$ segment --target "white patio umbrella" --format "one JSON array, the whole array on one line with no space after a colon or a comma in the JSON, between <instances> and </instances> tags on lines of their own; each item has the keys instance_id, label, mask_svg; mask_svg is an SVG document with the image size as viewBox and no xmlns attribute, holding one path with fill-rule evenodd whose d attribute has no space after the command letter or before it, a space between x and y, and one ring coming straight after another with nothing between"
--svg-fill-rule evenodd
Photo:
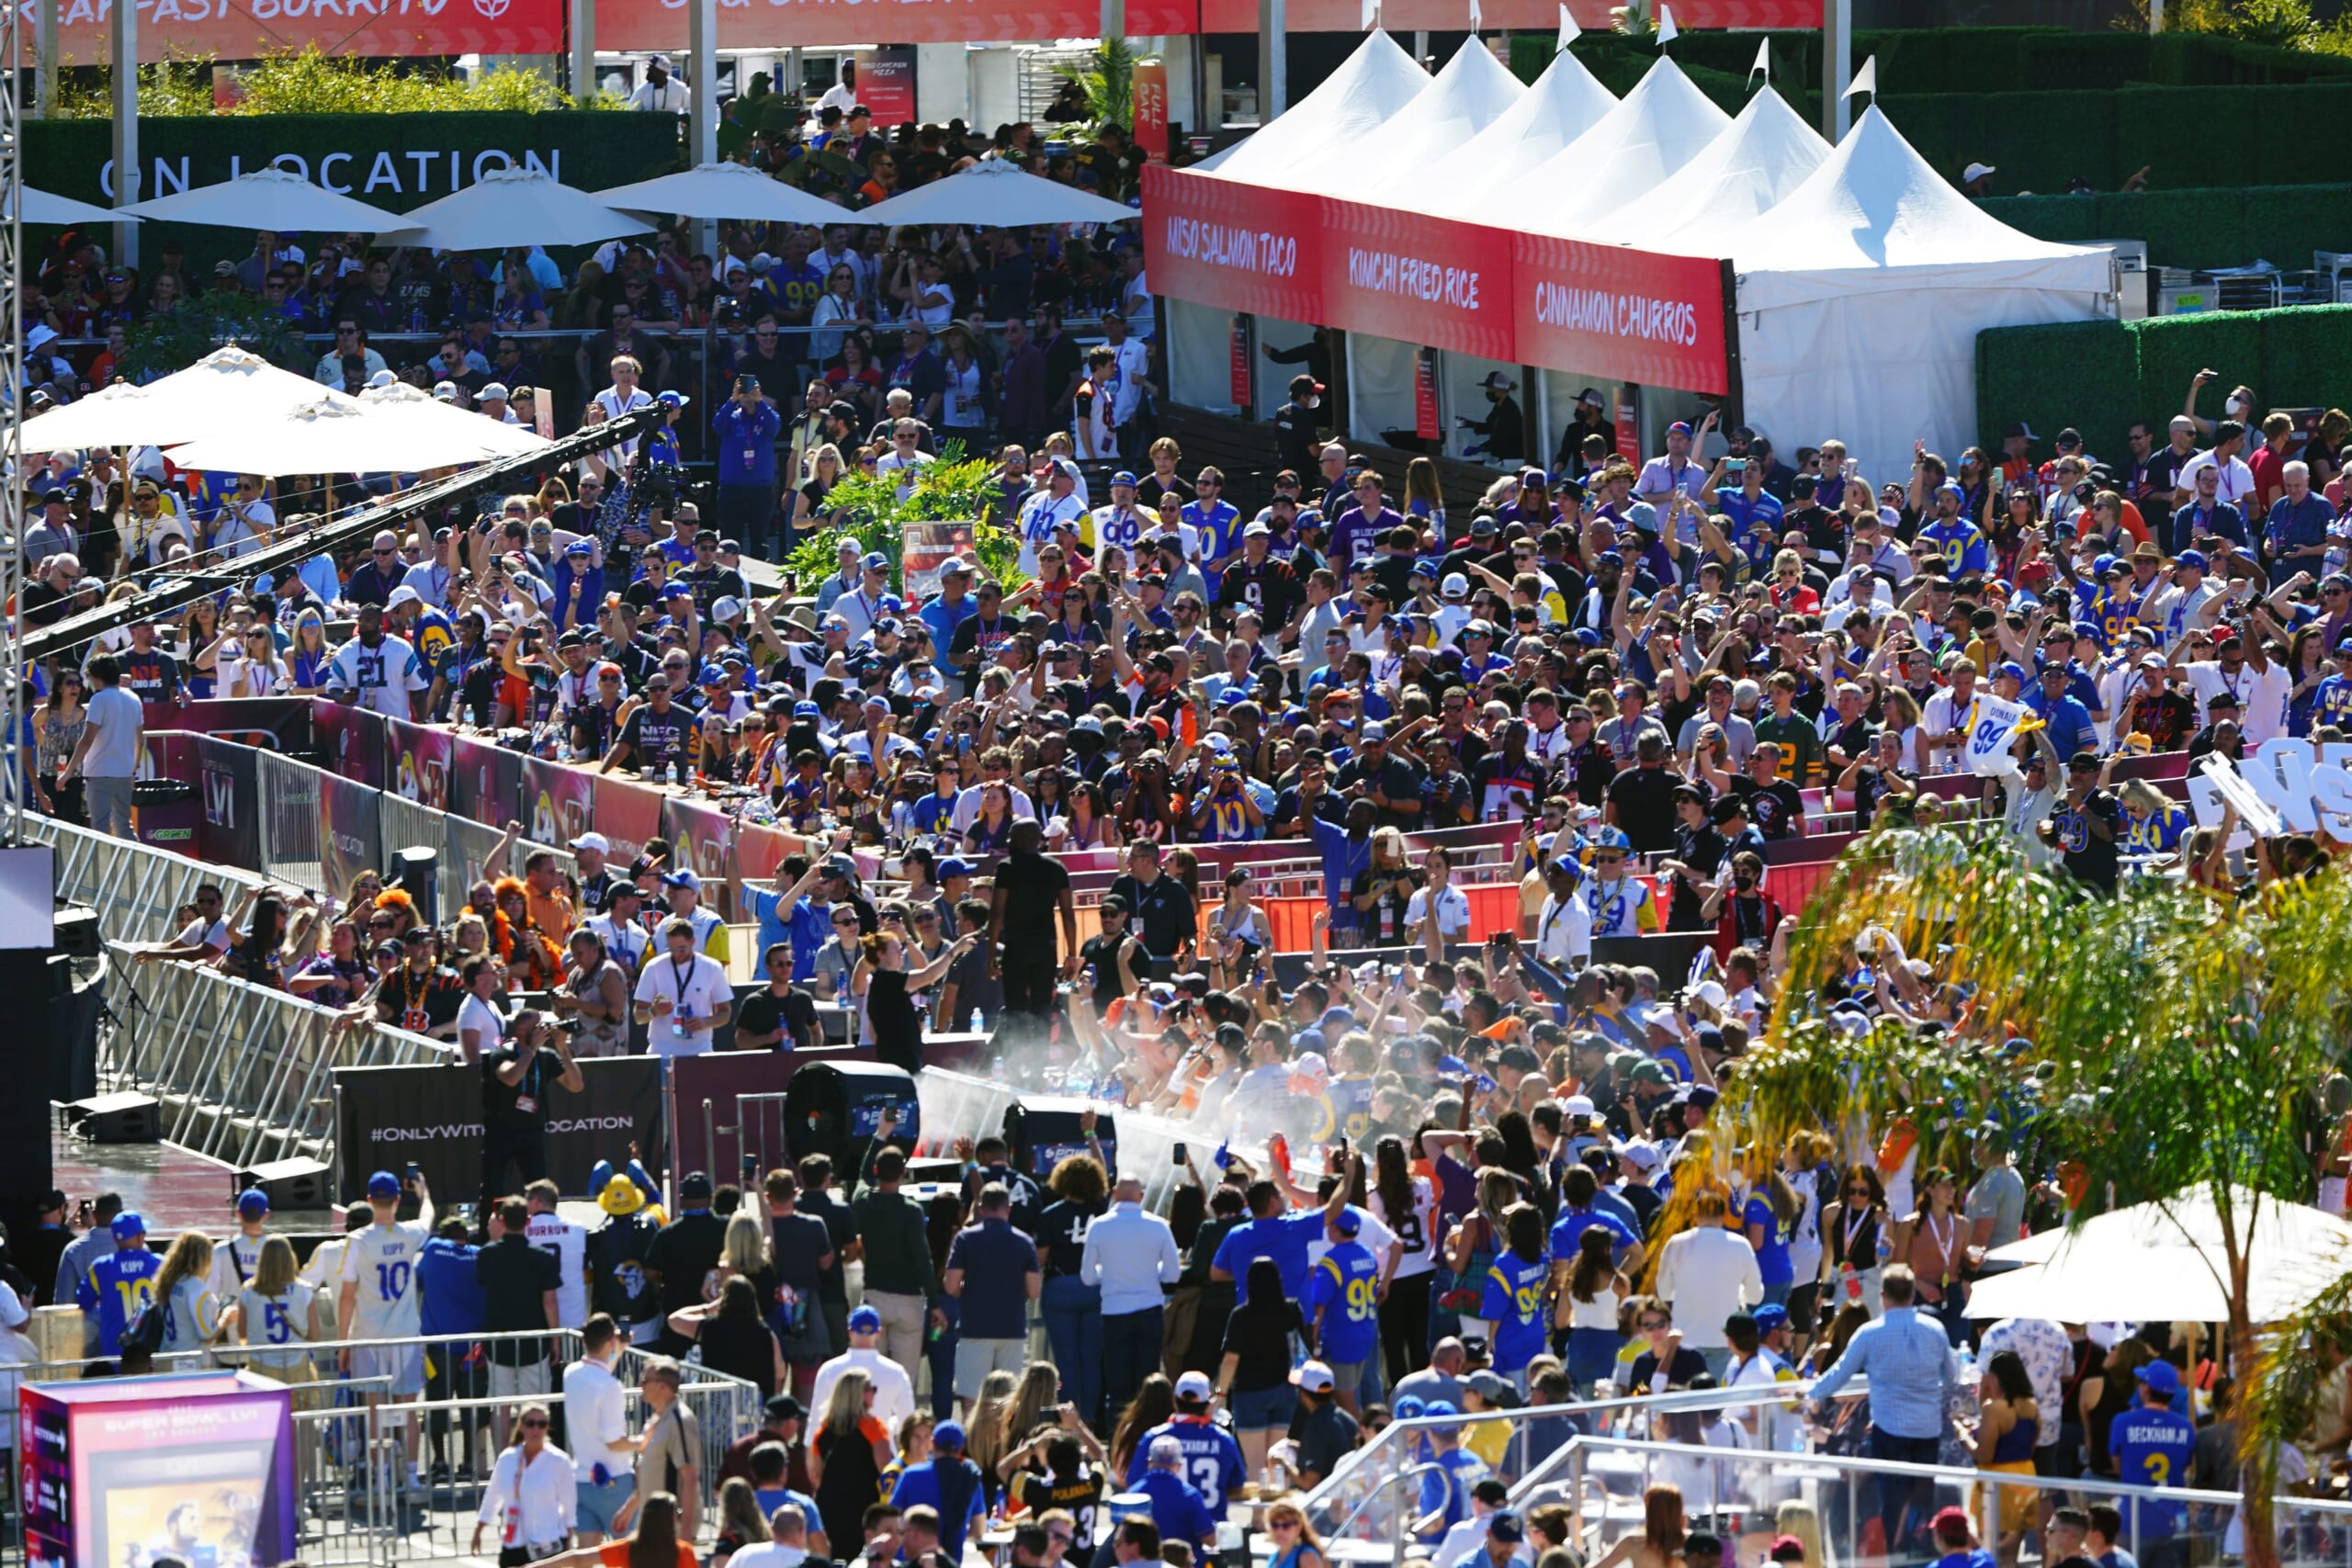
<instances>
[{"instance_id":1,"label":"white patio umbrella","mask_svg":"<svg viewBox=\"0 0 2352 1568\"><path fill-rule=\"evenodd\" d=\"M526 454L548 445L532 432L439 402L413 387L396 386L352 397L322 387L311 400L272 420L253 422L167 449L172 461L185 468L271 475L321 473L415 472Z\"/></svg>"},{"instance_id":2,"label":"white patio umbrella","mask_svg":"<svg viewBox=\"0 0 2352 1568\"><path fill-rule=\"evenodd\" d=\"M126 209L142 218L252 231L345 232L353 231L390 236L413 227L409 220L321 186L287 169L269 167L244 173L231 180L143 201Z\"/></svg>"},{"instance_id":3,"label":"white patio umbrella","mask_svg":"<svg viewBox=\"0 0 2352 1568\"><path fill-rule=\"evenodd\" d=\"M403 243L456 250L499 249L513 245L576 245L650 231L649 226L606 205L597 197L532 170L510 167L487 171L476 184L411 211L405 219L418 230Z\"/></svg>"},{"instance_id":4,"label":"white patio umbrella","mask_svg":"<svg viewBox=\"0 0 2352 1568\"><path fill-rule=\"evenodd\" d=\"M1139 211L1077 188L1027 174L1001 160L987 160L956 174L888 198L860 214L866 222L888 225L958 224L984 228L1083 222L1113 222L1139 218Z\"/></svg>"},{"instance_id":5,"label":"white patio umbrella","mask_svg":"<svg viewBox=\"0 0 2352 1568\"><path fill-rule=\"evenodd\" d=\"M1979 1281L1972 1292L1967 1315L1980 1320L2029 1315L2064 1322L2227 1320L2227 1271L2220 1214L2208 1192L2192 1190L2163 1202L2150 1202L2092 1218L2073 1233L2054 1230L1990 1251L1987 1260L2025 1265ZM2249 1308L2256 1323L2274 1322L2294 1313L2352 1269L2352 1224L2324 1212L2244 1190L2233 1199L2233 1215L2246 1234Z\"/></svg>"},{"instance_id":6,"label":"white patio umbrella","mask_svg":"<svg viewBox=\"0 0 2352 1568\"><path fill-rule=\"evenodd\" d=\"M691 219L776 221L812 225L868 222L867 218L792 186L741 163L710 163L679 173L594 193L596 201L634 213L673 214Z\"/></svg>"},{"instance_id":7,"label":"white patio umbrella","mask_svg":"<svg viewBox=\"0 0 2352 1568\"><path fill-rule=\"evenodd\" d=\"M268 420L315 399L324 388L306 378L281 369L233 344L216 350L187 368L142 386L111 386L89 397L27 422L21 429L26 450L42 452L79 449L96 446L163 446L189 441L251 421Z\"/></svg>"},{"instance_id":8,"label":"white patio umbrella","mask_svg":"<svg viewBox=\"0 0 2352 1568\"><path fill-rule=\"evenodd\" d=\"M137 222L138 219L124 212L26 186L23 191L23 222L40 224L85 224L121 221Z\"/></svg>"}]
</instances>

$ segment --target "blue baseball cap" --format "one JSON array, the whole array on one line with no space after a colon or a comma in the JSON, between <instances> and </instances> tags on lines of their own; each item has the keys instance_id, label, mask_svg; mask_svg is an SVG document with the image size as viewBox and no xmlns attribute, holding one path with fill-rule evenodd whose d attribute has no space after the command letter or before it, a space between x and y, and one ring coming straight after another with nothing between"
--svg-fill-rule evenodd
<instances>
[{"instance_id":1,"label":"blue baseball cap","mask_svg":"<svg viewBox=\"0 0 2352 1568\"><path fill-rule=\"evenodd\" d=\"M657 395L656 401L662 406L673 409L684 407L690 400L684 394L673 390L665 390Z\"/></svg>"},{"instance_id":2,"label":"blue baseball cap","mask_svg":"<svg viewBox=\"0 0 2352 1568\"><path fill-rule=\"evenodd\" d=\"M888 558L882 552L877 550L869 552L863 558L861 564L864 570L888 571L889 564Z\"/></svg>"},{"instance_id":3,"label":"blue baseball cap","mask_svg":"<svg viewBox=\"0 0 2352 1568\"><path fill-rule=\"evenodd\" d=\"M971 876L975 869L972 863L959 856L951 856L942 859L933 871L936 878L943 881L958 876Z\"/></svg>"},{"instance_id":4,"label":"blue baseball cap","mask_svg":"<svg viewBox=\"0 0 2352 1568\"><path fill-rule=\"evenodd\" d=\"M965 1430L959 1423L950 1420L936 1424L933 1432L933 1442L935 1447L959 1451L965 1449L967 1442Z\"/></svg>"},{"instance_id":5,"label":"blue baseball cap","mask_svg":"<svg viewBox=\"0 0 2352 1568\"><path fill-rule=\"evenodd\" d=\"M145 1233L145 1225L142 1217L134 1212L126 1211L117 1214L110 1224L111 1235L118 1241L127 1241L142 1236Z\"/></svg>"},{"instance_id":6,"label":"blue baseball cap","mask_svg":"<svg viewBox=\"0 0 2352 1568\"><path fill-rule=\"evenodd\" d=\"M1353 1010L1343 1006L1333 1005L1327 1008L1317 1020L1317 1027L1329 1031L1335 1022L1343 1030L1353 1025L1355 1021Z\"/></svg>"},{"instance_id":7,"label":"blue baseball cap","mask_svg":"<svg viewBox=\"0 0 2352 1568\"><path fill-rule=\"evenodd\" d=\"M1995 668L1992 672L1993 678L2007 677L2018 681L2022 684L2028 678L2026 671L2015 661L2006 661Z\"/></svg>"},{"instance_id":8,"label":"blue baseball cap","mask_svg":"<svg viewBox=\"0 0 2352 1568\"><path fill-rule=\"evenodd\" d=\"M2175 558L2174 565L2178 568L2191 568L2202 571L2208 570L2208 560L2201 551L2192 548L2181 551Z\"/></svg>"},{"instance_id":9,"label":"blue baseball cap","mask_svg":"<svg viewBox=\"0 0 2352 1568\"><path fill-rule=\"evenodd\" d=\"M1955 482L1948 480L1938 486L1937 494L1949 494L1957 498L1964 498L1964 493L1960 486Z\"/></svg>"},{"instance_id":10,"label":"blue baseball cap","mask_svg":"<svg viewBox=\"0 0 2352 1568\"><path fill-rule=\"evenodd\" d=\"M1689 422L1683 421L1676 421L1668 427L1668 434L1674 434L1690 435L1693 434L1692 427Z\"/></svg>"},{"instance_id":11,"label":"blue baseball cap","mask_svg":"<svg viewBox=\"0 0 2352 1568\"><path fill-rule=\"evenodd\" d=\"M1109 482L1114 487L1125 486L1130 488L1135 488L1138 482L1136 475L1132 471L1121 470L1112 476Z\"/></svg>"},{"instance_id":12,"label":"blue baseball cap","mask_svg":"<svg viewBox=\"0 0 2352 1568\"><path fill-rule=\"evenodd\" d=\"M399 1178L390 1171L379 1170L369 1177L367 1186L368 1196L372 1199L395 1200L401 1195L401 1183Z\"/></svg>"},{"instance_id":13,"label":"blue baseball cap","mask_svg":"<svg viewBox=\"0 0 2352 1568\"><path fill-rule=\"evenodd\" d=\"M1425 1414L1425 1407L1418 1395L1407 1394L1398 1398L1393 1405L1392 1414L1398 1420L1411 1419Z\"/></svg>"},{"instance_id":14,"label":"blue baseball cap","mask_svg":"<svg viewBox=\"0 0 2352 1568\"><path fill-rule=\"evenodd\" d=\"M1775 1303L1766 1303L1754 1308L1750 1314L1760 1334L1767 1334L1788 1325L1788 1314L1784 1306Z\"/></svg>"},{"instance_id":15,"label":"blue baseball cap","mask_svg":"<svg viewBox=\"0 0 2352 1568\"><path fill-rule=\"evenodd\" d=\"M699 671L697 679L698 684L705 685L722 684L727 678L725 671L717 664L705 664Z\"/></svg>"},{"instance_id":16,"label":"blue baseball cap","mask_svg":"<svg viewBox=\"0 0 2352 1568\"><path fill-rule=\"evenodd\" d=\"M2181 1381L2178 1371L2169 1361L2158 1360L2138 1370L2135 1375L2137 1381L2152 1390L2168 1396L2176 1394L2181 1390Z\"/></svg>"},{"instance_id":17,"label":"blue baseball cap","mask_svg":"<svg viewBox=\"0 0 2352 1568\"><path fill-rule=\"evenodd\" d=\"M793 710L793 716L797 719L820 719L822 716L820 706L812 701L803 701L796 702Z\"/></svg>"},{"instance_id":18,"label":"blue baseball cap","mask_svg":"<svg viewBox=\"0 0 2352 1568\"><path fill-rule=\"evenodd\" d=\"M1335 1229L1344 1237L1352 1237L1360 1234L1362 1226L1362 1218L1359 1213L1352 1208L1343 1207L1332 1222Z\"/></svg>"},{"instance_id":19,"label":"blue baseball cap","mask_svg":"<svg viewBox=\"0 0 2352 1568\"><path fill-rule=\"evenodd\" d=\"M267 1193L257 1188L249 1188L240 1194L236 1207L241 1215L251 1218L257 1218L269 1213L271 1206Z\"/></svg>"},{"instance_id":20,"label":"blue baseball cap","mask_svg":"<svg viewBox=\"0 0 2352 1568\"><path fill-rule=\"evenodd\" d=\"M1327 1037L1319 1028L1310 1027L1295 1033L1290 1041L1295 1051L1322 1053L1328 1049Z\"/></svg>"},{"instance_id":21,"label":"blue baseball cap","mask_svg":"<svg viewBox=\"0 0 2352 1568\"><path fill-rule=\"evenodd\" d=\"M567 558L585 558L593 556L593 547L586 540L576 540L567 546L564 553Z\"/></svg>"},{"instance_id":22,"label":"blue baseball cap","mask_svg":"<svg viewBox=\"0 0 2352 1568\"><path fill-rule=\"evenodd\" d=\"M850 1314L847 1322L848 1330L853 1333L871 1334L880 1332L883 1326L880 1313L869 1305L861 1305Z\"/></svg>"},{"instance_id":23,"label":"blue baseball cap","mask_svg":"<svg viewBox=\"0 0 2352 1568\"><path fill-rule=\"evenodd\" d=\"M2120 565L2118 558L2111 554L2103 554L2096 558L2094 564L2094 575L2104 576Z\"/></svg>"},{"instance_id":24,"label":"blue baseball cap","mask_svg":"<svg viewBox=\"0 0 2352 1568\"><path fill-rule=\"evenodd\" d=\"M1434 558L1417 558L1410 570L1410 575L1427 577L1434 580L1442 577L1442 563Z\"/></svg>"}]
</instances>

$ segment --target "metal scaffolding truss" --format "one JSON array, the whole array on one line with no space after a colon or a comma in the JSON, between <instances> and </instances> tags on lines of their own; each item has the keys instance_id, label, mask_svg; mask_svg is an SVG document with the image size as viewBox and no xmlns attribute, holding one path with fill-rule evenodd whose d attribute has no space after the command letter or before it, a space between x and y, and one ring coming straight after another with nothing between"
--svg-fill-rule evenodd
<instances>
[{"instance_id":1,"label":"metal scaffolding truss","mask_svg":"<svg viewBox=\"0 0 2352 1568\"><path fill-rule=\"evenodd\" d=\"M21 499L26 476L22 467L21 427L26 382L23 372L24 335L21 303L26 261L22 244L23 182L20 85L24 59L24 7L11 5L0 8L0 272L6 277L5 325L0 327L0 381L7 390L0 404L0 473L5 473L12 514L6 519L6 545L0 548L0 604L14 604L22 584L22 559L17 541L22 527ZM28 771L18 755L24 729L24 667L14 622L0 616L7 680L0 680L0 842L21 842L25 783Z\"/></svg>"}]
</instances>

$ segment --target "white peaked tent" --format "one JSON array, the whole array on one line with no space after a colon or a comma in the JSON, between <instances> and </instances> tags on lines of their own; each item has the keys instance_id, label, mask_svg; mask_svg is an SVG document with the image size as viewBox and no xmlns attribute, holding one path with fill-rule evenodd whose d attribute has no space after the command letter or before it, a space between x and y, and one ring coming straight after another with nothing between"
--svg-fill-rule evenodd
<instances>
[{"instance_id":1,"label":"white peaked tent","mask_svg":"<svg viewBox=\"0 0 2352 1568\"><path fill-rule=\"evenodd\" d=\"M1432 80L1384 29L1375 29L1319 87L1241 142L1194 168L1199 171L1246 183L1279 185L1279 176L1295 164L1327 147L1357 144L1388 122L1431 85Z\"/></svg>"},{"instance_id":2,"label":"white peaked tent","mask_svg":"<svg viewBox=\"0 0 2352 1568\"><path fill-rule=\"evenodd\" d=\"M1736 263L1742 385L1747 409L1770 412L1775 431L1836 432L1873 482L1907 474L1914 441L1925 439L1932 450L1956 454L1975 433L1974 339L1984 328L2092 319L2109 312L2114 287L2109 250L2045 243L2008 228L1965 198L1916 152L1873 105L1814 173L1769 212L1714 240L1711 249Z\"/></svg>"},{"instance_id":3,"label":"white peaked tent","mask_svg":"<svg viewBox=\"0 0 2352 1568\"><path fill-rule=\"evenodd\" d=\"M1383 199L1407 199L1442 216L1475 221L1496 210L1495 203L1514 204L1525 194L1524 175L1596 125L1619 102L1572 53L1563 50L1532 86L1477 135L1413 169L1400 171L1376 191Z\"/></svg>"},{"instance_id":4,"label":"white peaked tent","mask_svg":"<svg viewBox=\"0 0 2352 1568\"><path fill-rule=\"evenodd\" d=\"M1769 85L1758 92L1739 116L1678 174L1662 201L1650 210L1629 209L1617 220L1617 236L1637 245L1712 254L1716 239L1770 209L1792 192L1831 154L1830 145Z\"/></svg>"},{"instance_id":5,"label":"white peaked tent","mask_svg":"<svg viewBox=\"0 0 2352 1568\"><path fill-rule=\"evenodd\" d=\"M686 171L592 193L605 207L635 213L673 214L693 219L775 221L810 225L857 224L867 221L863 216L780 182L743 164L707 163Z\"/></svg>"},{"instance_id":6,"label":"white peaked tent","mask_svg":"<svg viewBox=\"0 0 2352 1568\"><path fill-rule=\"evenodd\" d=\"M1673 178L1731 123L1731 118L1689 80L1669 57L1661 56L1629 94L1590 130L1529 174L1524 199L1514 206L1519 226L1538 232L1582 238L1613 229L1623 211L1638 211L1668 196Z\"/></svg>"},{"instance_id":7,"label":"white peaked tent","mask_svg":"<svg viewBox=\"0 0 2352 1568\"><path fill-rule=\"evenodd\" d=\"M188 367L141 387L116 386L25 423L21 436L26 451L47 452L100 446L169 445L259 422L273 421L318 398L326 389L310 378L280 369L239 346L220 347Z\"/></svg>"},{"instance_id":8,"label":"white peaked tent","mask_svg":"<svg viewBox=\"0 0 2352 1568\"><path fill-rule=\"evenodd\" d=\"M1364 136L1320 148L1283 172L1278 181L1271 174L1259 178L1294 190L1317 191L1347 198L1394 199L1397 193L1393 182L1402 177L1408 191L1429 188L1414 179L1433 159L1455 150L1501 119L1529 91L1474 33L1422 92L1382 126Z\"/></svg>"}]
</instances>

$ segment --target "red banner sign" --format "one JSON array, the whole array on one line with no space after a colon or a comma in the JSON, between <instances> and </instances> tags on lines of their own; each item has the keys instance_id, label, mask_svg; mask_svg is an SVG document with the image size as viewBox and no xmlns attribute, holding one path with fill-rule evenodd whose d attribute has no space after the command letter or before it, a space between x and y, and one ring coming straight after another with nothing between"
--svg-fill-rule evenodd
<instances>
[{"instance_id":1,"label":"red banner sign","mask_svg":"<svg viewBox=\"0 0 2352 1568\"><path fill-rule=\"evenodd\" d=\"M1132 75L1134 141L1152 164L1164 164L1168 161L1170 136L1168 73L1164 62L1155 61L1136 64Z\"/></svg>"},{"instance_id":2,"label":"red banner sign","mask_svg":"<svg viewBox=\"0 0 2352 1568\"><path fill-rule=\"evenodd\" d=\"M1436 440L1440 434L1440 416L1435 351L1425 348L1417 351L1415 358L1415 435L1425 441Z\"/></svg>"},{"instance_id":3,"label":"red banner sign","mask_svg":"<svg viewBox=\"0 0 2352 1568\"><path fill-rule=\"evenodd\" d=\"M1627 462L1638 468L1643 461L1638 427L1638 409L1635 388L1630 385L1622 385L1613 389L1613 434L1618 455Z\"/></svg>"},{"instance_id":4,"label":"red banner sign","mask_svg":"<svg viewBox=\"0 0 2352 1568\"><path fill-rule=\"evenodd\" d=\"M1245 317L1238 316L1233 319L1229 337L1229 393L1233 405L1238 410L1247 411L1252 408L1252 363L1250 324Z\"/></svg>"},{"instance_id":5,"label":"red banner sign","mask_svg":"<svg viewBox=\"0 0 2352 1568\"><path fill-rule=\"evenodd\" d=\"M366 57L560 53L564 48L564 0L137 0L139 59L143 62L206 56L225 60L247 60L313 45L336 57ZM112 0L59 0L59 50L66 64L103 65L110 59ZM38 0L26 0L22 9L28 46L37 35ZM685 23L682 11L675 14L682 45Z\"/></svg>"},{"instance_id":6,"label":"red banner sign","mask_svg":"<svg viewBox=\"0 0 2352 1568\"><path fill-rule=\"evenodd\" d=\"M731 50L874 43L974 42L1092 37L1100 28L1095 0L719 0L718 47ZM1256 33L1257 0L1128 0L1125 27L1130 37L1188 35L1207 32ZM600 0L596 16L599 48L619 51L684 48L688 28L685 0ZM1682 28L1814 28L1821 25L1817 0L1686 0L1690 17L1678 5L1674 19ZM1464 25L1461 0L1383 0L1382 21L1393 32L1455 29ZM1288 27L1293 32L1357 32L1361 23L1360 0L1289 0ZM1559 0L1485 0L1481 21L1488 29L1556 31ZM1611 0L1572 0L1570 11L1585 29L1605 30L1612 27ZM444 0L447 13L497 0ZM349 7L376 0L323 0L332 6ZM253 0L255 5L296 6L306 0ZM181 0L181 4L220 6L228 0ZM380 0L389 9L402 0Z\"/></svg>"},{"instance_id":7,"label":"red banner sign","mask_svg":"<svg viewBox=\"0 0 2352 1568\"><path fill-rule=\"evenodd\" d=\"M1589 367L1626 381L1721 395L1729 391L1725 335L1725 268L1718 259L1661 254L1512 231L1518 356L1522 363L1565 369Z\"/></svg>"},{"instance_id":8,"label":"red banner sign","mask_svg":"<svg viewBox=\"0 0 2352 1568\"><path fill-rule=\"evenodd\" d=\"M1145 171L1144 230L1148 269L1159 294L1219 308L1358 331L1497 361L1601 374L1623 380L1723 395L1729 390L1724 265L1715 259L1661 254L1450 220L1151 166Z\"/></svg>"}]
</instances>

